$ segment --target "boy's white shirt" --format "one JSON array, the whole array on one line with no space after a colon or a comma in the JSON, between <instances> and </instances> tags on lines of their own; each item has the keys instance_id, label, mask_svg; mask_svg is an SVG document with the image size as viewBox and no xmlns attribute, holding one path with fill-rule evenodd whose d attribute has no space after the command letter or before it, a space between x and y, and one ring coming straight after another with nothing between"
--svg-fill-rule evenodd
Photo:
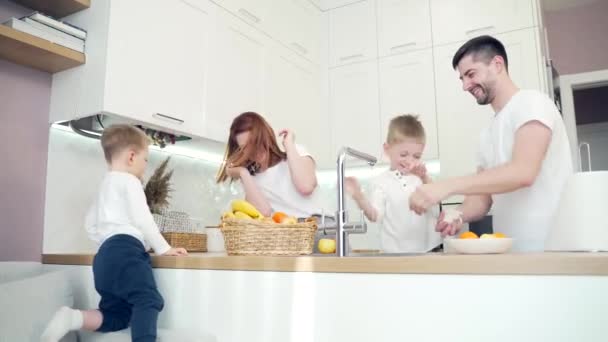
<instances>
[{"instance_id":1,"label":"boy's white shirt","mask_svg":"<svg viewBox=\"0 0 608 342\"><path fill-rule=\"evenodd\" d=\"M394 253L413 252L427 252L442 243L441 235L434 230L439 213L439 207L435 206L422 215L418 215L409 209L409 197L423 182L417 175L402 175L399 171L389 170L379 175L372 180L370 203L377 212L377 220L380 224L380 235L381 247L384 252Z\"/></svg>"},{"instance_id":2,"label":"boy's white shirt","mask_svg":"<svg viewBox=\"0 0 608 342\"><path fill-rule=\"evenodd\" d=\"M125 172L109 171L104 178L95 201L89 210L85 220L85 227L90 238L100 245L112 236L123 234L129 235L141 241L147 251L151 246L157 254L165 254L171 247L160 233L147 204L141 181L133 175Z\"/></svg>"}]
</instances>

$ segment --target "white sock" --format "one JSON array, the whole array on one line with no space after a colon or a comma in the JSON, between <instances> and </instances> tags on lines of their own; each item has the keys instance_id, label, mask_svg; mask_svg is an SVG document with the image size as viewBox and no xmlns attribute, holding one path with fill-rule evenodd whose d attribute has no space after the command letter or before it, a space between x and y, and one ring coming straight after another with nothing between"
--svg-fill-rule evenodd
<instances>
[{"instance_id":1,"label":"white sock","mask_svg":"<svg viewBox=\"0 0 608 342\"><path fill-rule=\"evenodd\" d=\"M76 310L66 307L61 307L55 314L48 324L43 333L41 338L41 342L57 342L71 331L81 329L83 325L83 315L80 310Z\"/></svg>"}]
</instances>

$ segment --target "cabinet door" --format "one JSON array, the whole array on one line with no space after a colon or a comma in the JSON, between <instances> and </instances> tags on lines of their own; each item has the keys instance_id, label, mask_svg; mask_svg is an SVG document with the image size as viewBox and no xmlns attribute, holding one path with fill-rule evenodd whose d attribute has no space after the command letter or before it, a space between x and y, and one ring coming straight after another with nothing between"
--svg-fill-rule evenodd
<instances>
[{"instance_id":1,"label":"cabinet door","mask_svg":"<svg viewBox=\"0 0 608 342\"><path fill-rule=\"evenodd\" d=\"M246 111L254 111L264 115L264 71L268 50L268 40L263 34L228 13L219 13L214 38L211 65L209 69L209 77L205 123L206 137L223 142L228 139L230 123L239 114Z\"/></svg>"},{"instance_id":2,"label":"cabinet door","mask_svg":"<svg viewBox=\"0 0 608 342\"><path fill-rule=\"evenodd\" d=\"M486 0L482 1L470 0L431 0L431 12L433 32L433 45L439 45L452 42L464 41L479 35L488 34L493 35L534 26L535 11L534 0Z\"/></svg>"},{"instance_id":3,"label":"cabinet door","mask_svg":"<svg viewBox=\"0 0 608 342\"><path fill-rule=\"evenodd\" d=\"M381 130L381 136L385 139L390 120L397 115L411 113L418 114L425 129L427 143L423 156L425 160L438 158L437 133L437 123L435 103L435 96L433 62L432 49L427 49L381 59L379 63Z\"/></svg>"},{"instance_id":4,"label":"cabinet door","mask_svg":"<svg viewBox=\"0 0 608 342\"><path fill-rule=\"evenodd\" d=\"M201 1L202 6L193 6L188 3L180 1L146 0L134 0L130 1L113 1L110 14L108 39L104 109L110 112L187 134L198 135L202 133L206 71L208 61L209 41L213 15L212 8ZM135 18L132 13L139 13Z\"/></svg>"},{"instance_id":5,"label":"cabinet door","mask_svg":"<svg viewBox=\"0 0 608 342\"><path fill-rule=\"evenodd\" d=\"M452 69L451 62L453 55L461 44L453 44L440 47L435 50L435 67L439 148L441 167L441 178L460 176L475 172L477 167L477 154L480 133L489 123L494 113L489 105L485 106L478 105L471 94L464 92L457 71ZM505 44L509 61L509 72L516 85L523 89L540 89L541 85L540 79L541 71L536 38L536 33L534 29L526 29L495 36Z\"/></svg>"},{"instance_id":6,"label":"cabinet door","mask_svg":"<svg viewBox=\"0 0 608 342\"><path fill-rule=\"evenodd\" d=\"M272 7L274 6L271 0L213 0L221 6L234 14L249 24L265 31L268 27L272 26L273 16L271 15Z\"/></svg>"},{"instance_id":7,"label":"cabinet door","mask_svg":"<svg viewBox=\"0 0 608 342\"><path fill-rule=\"evenodd\" d=\"M266 99L266 117L277 134L281 129L289 128L294 131L297 143L305 146L315 159L318 168L326 168L331 166L329 159L335 154L330 153L329 121L321 107L321 86L320 73L318 67L300 57L293 52L283 47L277 47L269 57L267 68Z\"/></svg>"},{"instance_id":8,"label":"cabinet door","mask_svg":"<svg viewBox=\"0 0 608 342\"><path fill-rule=\"evenodd\" d=\"M373 59L377 56L376 21L374 0L367 0L332 10L329 13L329 37L330 57L329 66L336 66Z\"/></svg>"},{"instance_id":9,"label":"cabinet door","mask_svg":"<svg viewBox=\"0 0 608 342\"><path fill-rule=\"evenodd\" d=\"M332 119L332 150L337 151L342 147L347 146L372 155L379 157L382 150L382 139L380 135L380 126L378 96L378 76L377 61L373 61L348 65L330 70L330 115Z\"/></svg>"},{"instance_id":10,"label":"cabinet door","mask_svg":"<svg viewBox=\"0 0 608 342\"><path fill-rule=\"evenodd\" d=\"M377 0L378 26L378 47L380 56L387 56L431 47L432 43L431 34L431 26L430 7L429 0Z\"/></svg>"},{"instance_id":11,"label":"cabinet door","mask_svg":"<svg viewBox=\"0 0 608 342\"><path fill-rule=\"evenodd\" d=\"M277 2L273 7L270 14L275 18L274 22L275 26L271 30L270 35L282 42L290 49L307 59L315 63L320 64L321 60L320 46L321 42L322 28L321 11L307 0L283 0Z\"/></svg>"}]
</instances>

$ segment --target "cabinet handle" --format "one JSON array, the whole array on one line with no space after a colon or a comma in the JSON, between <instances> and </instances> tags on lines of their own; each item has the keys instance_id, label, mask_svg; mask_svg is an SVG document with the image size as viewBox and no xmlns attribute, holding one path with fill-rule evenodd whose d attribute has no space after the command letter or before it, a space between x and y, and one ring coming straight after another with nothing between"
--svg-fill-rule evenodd
<instances>
[{"instance_id":1,"label":"cabinet handle","mask_svg":"<svg viewBox=\"0 0 608 342\"><path fill-rule=\"evenodd\" d=\"M465 31L466 34L468 35L479 32L489 30L496 28L492 25L493 26L489 26L478 28L473 29Z\"/></svg>"},{"instance_id":2,"label":"cabinet handle","mask_svg":"<svg viewBox=\"0 0 608 342\"><path fill-rule=\"evenodd\" d=\"M354 54L356 55L351 55L342 57L341 56L339 60L342 61L346 61L354 59L363 58L364 56L364 54Z\"/></svg>"},{"instance_id":3,"label":"cabinet handle","mask_svg":"<svg viewBox=\"0 0 608 342\"><path fill-rule=\"evenodd\" d=\"M295 42L292 42L291 45L294 49L298 50L301 54L305 54L304 55L308 53L308 50L306 48L299 44Z\"/></svg>"},{"instance_id":4,"label":"cabinet handle","mask_svg":"<svg viewBox=\"0 0 608 342\"><path fill-rule=\"evenodd\" d=\"M255 15L247 10L243 8L241 8L237 11L243 16L246 17L251 21L257 24L258 23L260 23L260 18Z\"/></svg>"},{"instance_id":5,"label":"cabinet handle","mask_svg":"<svg viewBox=\"0 0 608 342\"><path fill-rule=\"evenodd\" d=\"M396 45L390 48L391 51L397 50L403 48L411 46L414 46L418 44L415 42L408 42L410 43L399 44L401 45Z\"/></svg>"},{"instance_id":6,"label":"cabinet handle","mask_svg":"<svg viewBox=\"0 0 608 342\"><path fill-rule=\"evenodd\" d=\"M582 172L584 171L582 167L582 156L581 151L582 147L586 147L587 151L588 165L588 170L589 172L592 171L591 158L590 148L590 144L586 142L583 142L579 144L579 163L580 171Z\"/></svg>"},{"instance_id":7,"label":"cabinet handle","mask_svg":"<svg viewBox=\"0 0 608 342\"><path fill-rule=\"evenodd\" d=\"M167 115L159 113L154 113L152 116L155 118L165 121L172 122L180 125L184 123L184 120Z\"/></svg>"}]
</instances>

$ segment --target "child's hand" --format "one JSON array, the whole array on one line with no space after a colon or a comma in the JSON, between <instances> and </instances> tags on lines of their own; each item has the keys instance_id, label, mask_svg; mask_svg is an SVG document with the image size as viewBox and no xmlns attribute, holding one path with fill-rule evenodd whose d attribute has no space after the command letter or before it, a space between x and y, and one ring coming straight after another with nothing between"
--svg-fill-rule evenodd
<instances>
[{"instance_id":1,"label":"child's hand","mask_svg":"<svg viewBox=\"0 0 608 342\"><path fill-rule=\"evenodd\" d=\"M352 177L346 177L344 181L345 191L354 198L359 197L362 193L360 185L356 178Z\"/></svg>"},{"instance_id":2,"label":"child's hand","mask_svg":"<svg viewBox=\"0 0 608 342\"><path fill-rule=\"evenodd\" d=\"M453 209L449 209L442 211L438 219L435 230L440 233L441 233L442 237L456 235L461 229L464 223L461 211Z\"/></svg>"},{"instance_id":3,"label":"child's hand","mask_svg":"<svg viewBox=\"0 0 608 342\"><path fill-rule=\"evenodd\" d=\"M410 165L409 170L410 173L415 175L419 177L423 182L424 183L428 183L430 180L427 173L426 165L421 161L416 161Z\"/></svg>"},{"instance_id":4,"label":"child's hand","mask_svg":"<svg viewBox=\"0 0 608 342\"><path fill-rule=\"evenodd\" d=\"M188 255L188 252L183 248L171 248L171 249L164 253L163 256L183 256Z\"/></svg>"}]
</instances>

